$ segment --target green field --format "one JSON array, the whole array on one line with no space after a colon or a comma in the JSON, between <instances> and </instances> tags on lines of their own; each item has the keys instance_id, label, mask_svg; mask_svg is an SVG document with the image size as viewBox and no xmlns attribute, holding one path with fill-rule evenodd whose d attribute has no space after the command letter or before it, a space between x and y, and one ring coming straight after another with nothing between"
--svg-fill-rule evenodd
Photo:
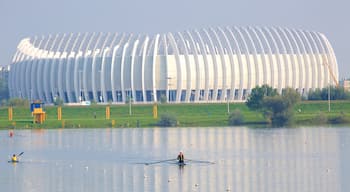
<instances>
[{"instance_id":1,"label":"green field","mask_svg":"<svg viewBox=\"0 0 350 192\"><path fill-rule=\"evenodd\" d=\"M0 128L72 128L83 127L87 128L118 127L155 127L162 114L173 114L177 119L180 127L199 127L222 126L228 126L227 103L215 104L209 104L158 104L158 118L153 119L153 105L146 105L140 104L131 106L132 115L129 114L129 105L114 105L110 106L110 119L106 121L105 111L107 106L103 105L79 106L62 106L62 120L57 120L57 106L45 106L45 110L47 114L47 120L42 124L34 124L29 107L13 107L13 120L8 122L8 108L4 107L0 108ZM328 112L328 101L318 101L316 102L302 102L295 107L295 117L297 125L307 125L315 123L314 118L321 113L328 117L328 119L335 118L342 116L348 121L350 113L350 101L331 101L331 111ZM247 125L265 125L266 121L261 114L255 111L250 111L244 103L230 103L230 111L237 109L241 111L244 117L244 123ZM96 113L96 119L94 116Z\"/></svg>"}]
</instances>

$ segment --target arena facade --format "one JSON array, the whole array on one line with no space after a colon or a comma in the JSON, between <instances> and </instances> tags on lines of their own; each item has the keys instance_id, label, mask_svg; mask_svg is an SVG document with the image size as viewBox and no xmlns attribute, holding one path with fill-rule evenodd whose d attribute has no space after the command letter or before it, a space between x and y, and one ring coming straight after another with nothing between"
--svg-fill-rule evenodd
<instances>
[{"instance_id":1,"label":"arena facade","mask_svg":"<svg viewBox=\"0 0 350 192\"><path fill-rule=\"evenodd\" d=\"M23 39L19 44L10 66L9 79L9 89L11 98L17 98L39 99L47 103L52 103L55 99L60 98L66 103L78 103L86 101L93 101L105 103L125 103L130 99L137 103L150 103L164 101L176 103L203 102L235 102L244 101L251 90L257 85L267 84L282 92L284 88L289 87L296 89L302 94L306 94L310 90L326 87L338 81L338 67L335 55L331 46L325 35L317 32L277 27L217 27L183 32L149 35L117 33L78 33L50 35Z\"/></svg>"}]
</instances>

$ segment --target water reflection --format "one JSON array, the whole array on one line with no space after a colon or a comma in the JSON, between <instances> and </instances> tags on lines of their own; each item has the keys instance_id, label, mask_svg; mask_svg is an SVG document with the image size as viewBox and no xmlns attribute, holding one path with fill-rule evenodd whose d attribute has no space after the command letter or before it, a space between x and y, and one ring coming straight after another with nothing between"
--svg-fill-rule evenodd
<instances>
[{"instance_id":1,"label":"water reflection","mask_svg":"<svg viewBox=\"0 0 350 192\"><path fill-rule=\"evenodd\" d=\"M349 159L347 150L350 146L348 140L350 133L347 128L250 129L245 127L225 128L183 128L107 129L80 129L36 130L15 131L15 135L9 139L7 131L0 131L1 157L6 157L14 152L25 151L21 162L16 165L0 164L3 169L0 178L2 189L6 191L270 191L343 191L349 188L344 181L344 177L349 175L345 169L344 159ZM215 161L215 164L205 164L188 161L186 166L182 167L169 163L162 163L151 165L142 164L153 161L176 158L178 151L184 151L186 159Z\"/></svg>"}]
</instances>

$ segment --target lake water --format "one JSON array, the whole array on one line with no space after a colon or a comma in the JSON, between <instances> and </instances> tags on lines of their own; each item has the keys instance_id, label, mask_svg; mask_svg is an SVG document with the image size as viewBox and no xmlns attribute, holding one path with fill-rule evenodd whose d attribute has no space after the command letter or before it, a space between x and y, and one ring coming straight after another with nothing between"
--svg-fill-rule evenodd
<instances>
[{"instance_id":1,"label":"lake water","mask_svg":"<svg viewBox=\"0 0 350 192\"><path fill-rule=\"evenodd\" d=\"M350 178L350 128L345 127L335 128L310 127L306 128L273 128L222 127L218 128L165 128L89 129L15 130L13 138L9 136L9 130L0 130L0 181L1 191L51 192L56 191L72 191L76 192L97 191L101 192L120 191L215 191L242 191L277 192L288 191L292 192L311 191L323 192L350 191L349 176ZM153 162L176 158L179 151L183 151L187 165L179 167L174 161L155 163ZM20 158L21 162L15 164L7 162L13 153L18 154L24 152ZM209 161L214 163L207 163L203 161Z\"/></svg>"}]
</instances>

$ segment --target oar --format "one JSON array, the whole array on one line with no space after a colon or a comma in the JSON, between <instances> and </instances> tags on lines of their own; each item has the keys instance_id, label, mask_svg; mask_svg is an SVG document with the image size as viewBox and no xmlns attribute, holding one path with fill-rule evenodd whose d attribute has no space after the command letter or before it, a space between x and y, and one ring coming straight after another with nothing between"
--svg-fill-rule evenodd
<instances>
[{"instance_id":1,"label":"oar","mask_svg":"<svg viewBox=\"0 0 350 192\"><path fill-rule=\"evenodd\" d=\"M167 160L163 160L155 162L147 163L144 164L147 165L148 165L160 163L169 161L173 161L177 159L169 159Z\"/></svg>"},{"instance_id":2,"label":"oar","mask_svg":"<svg viewBox=\"0 0 350 192\"><path fill-rule=\"evenodd\" d=\"M17 155L18 157L22 155L23 155L24 152L22 152Z\"/></svg>"},{"instance_id":3,"label":"oar","mask_svg":"<svg viewBox=\"0 0 350 192\"><path fill-rule=\"evenodd\" d=\"M197 160L187 159L185 160L199 163L204 163L215 164L215 162L207 161Z\"/></svg>"}]
</instances>

